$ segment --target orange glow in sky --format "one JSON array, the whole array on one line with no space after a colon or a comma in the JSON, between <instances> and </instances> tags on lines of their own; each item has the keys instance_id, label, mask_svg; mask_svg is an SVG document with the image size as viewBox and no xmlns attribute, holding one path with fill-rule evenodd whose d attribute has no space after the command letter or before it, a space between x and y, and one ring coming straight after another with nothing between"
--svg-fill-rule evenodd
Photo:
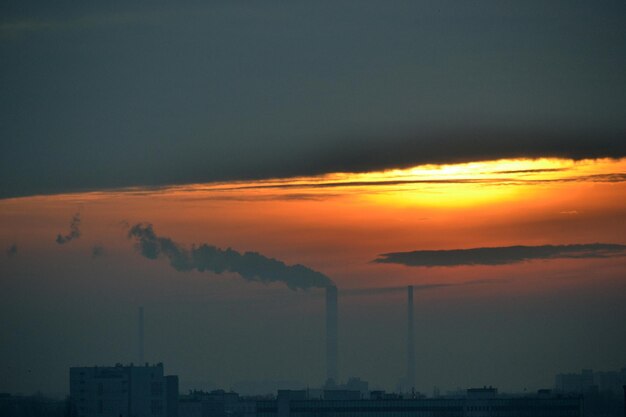
<instances>
[{"instance_id":1,"label":"orange glow in sky","mask_svg":"<svg viewBox=\"0 0 626 417\"><path fill-rule=\"evenodd\" d=\"M626 243L626 160L513 159L445 165L429 165L367 173L338 173L307 177L186 185L148 189L138 188L0 200L0 242L7 247L16 241L23 251L54 245L54 236L66 228L73 213L81 211L83 235L74 246L100 244L110 253L127 253L129 243L119 225L123 221L128 223L151 222L159 233L185 245L207 242L216 246L257 251L290 263L302 263L332 276L344 287L383 286L446 280L465 281L502 273L503 268L468 267L460 274L450 268L416 268L371 263L379 254L396 251L466 248L492 246L561 244L599 242ZM548 267L541 262L515 268L520 274L527 268ZM581 268L580 263L570 268L571 262L557 262L547 266L561 265L564 269ZM604 262L613 265L620 259Z\"/></svg>"},{"instance_id":2,"label":"orange glow in sky","mask_svg":"<svg viewBox=\"0 0 626 417\"><path fill-rule=\"evenodd\" d=\"M484 205L532 197L535 193L548 190L557 191L568 183L606 183L621 182L626 171L626 161L609 159L576 161L564 159L544 158L540 159L512 159L441 165L423 165L410 168L364 173L335 173L316 176L265 180L177 186L165 188L159 192L174 198L190 193L212 195L218 198L262 198L268 196L294 198L317 198L349 196L361 198L384 205L400 206L453 207Z\"/></svg>"},{"instance_id":3,"label":"orange glow in sky","mask_svg":"<svg viewBox=\"0 0 626 417\"><path fill-rule=\"evenodd\" d=\"M368 173L340 173L309 177L100 191L0 200L0 248L7 253L0 260L0 285L18 321L24 311L42 311L37 317L65 308L80 309L66 317L125 314L140 305L168 312L157 321L173 320L171 332L177 332L182 322L195 323L211 320L203 333L230 341L232 324L219 333L215 330L232 318L236 328L252 321L265 331L269 323L281 323L276 331L284 334L285 310L292 316L292 329L323 324L322 290L291 291L283 282L263 283L246 280L238 274L175 270L166 257L150 260L141 255L128 233L129 226L148 221L158 236L169 238L183 249L204 243L241 252L254 251L289 265L300 264L328 276L341 291L341 320L347 330L364 322L381 330L402 321L404 285L415 285L422 330L436 341L437 327L462 333L466 327L497 317L506 329L512 316L518 326L531 326L522 340L532 339L538 323L547 322L548 333L556 328L549 320L563 313L570 321L557 328L577 328L580 317L588 318L587 308L617 317L626 289L626 256L583 258L532 259L503 265L419 266L373 262L383 254L430 250L584 244L626 244L626 160L582 160L539 159L490 161L453 165L435 165ZM55 242L58 234L68 234L71 217L80 212L80 237L62 245ZM578 344L582 336L557 333L554 346ZM373 343L345 334L346 347ZM572 316L568 306L584 306L584 316ZM180 346L196 346L203 351L208 344L191 339ZM598 335L605 331L603 325L589 322L586 332L597 329ZM346 369L355 369L365 358L351 364L345 358ZM488 328L483 338L502 333ZM543 304L548 305L552 316L540 312ZM55 331L62 333L66 323L62 320ZM113 307L105 314L99 303ZM433 325L443 315L443 325ZM310 334L321 334L322 327Z\"/></svg>"}]
</instances>

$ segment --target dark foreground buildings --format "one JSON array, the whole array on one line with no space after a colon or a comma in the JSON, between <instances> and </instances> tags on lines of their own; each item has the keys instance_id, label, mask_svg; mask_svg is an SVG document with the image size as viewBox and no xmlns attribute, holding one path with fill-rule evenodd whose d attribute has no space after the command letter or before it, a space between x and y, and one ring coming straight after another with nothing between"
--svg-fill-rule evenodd
<instances>
[{"instance_id":1,"label":"dark foreground buildings","mask_svg":"<svg viewBox=\"0 0 626 417\"><path fill-rule=\"evenodd\" d=\"M369 391L367 382L353 378L346 384L327 384L325 389L297 390L280 390L276 396L242 397L236 393L219 390L210 392L193 391L186 395L179 395L177 376L165 376L163 364L136 366L119 364L115 366L79 367L70 369L70 401L49 401L42 397L25 397L0 395L0 417L262 417L517 417L626 417L623 400L624 390L617 395L611 389L621 380L611 373L602 374L600 381L606 391L601 391L597 385L585 386L589 379L587 373L563 378L557 390L541 390L535 394L499 394L495 388L484 387L428 398L417 393L401 394ZM578 389L567 392L565 382ZM612 395L608 400L601 395Z\"/></svg>"},{"instance_id":2,"label":"dark foreground buildings","mask_svg":"<svg viewBox=\"0 0 626 417\"><path fill-rule=\"evenodd\" d=\"M0 393L0 417L64 417L69 415L70 411L70 401L57 399L45 397L41 394L25 396L21 395L13 395L6 393Z\"/></svg>"},{"instance_id":3,"label":"dark foreground buildings","mask_svg":"<svg viewBox=\"0 0 626 417\"><path fill-rule=\"evenodd\" d=\"M372 393L370 399L356 399L352 392L345 392L345 399L338 398L337 394L332 395L332 400L325 399L329 394L324 394L324 399L309 399L306 391L280 391L276 400L257 401L257 417L410 417L578 417L582 416L582 398L578 396L554 396L545 391L532 396L514 397L498 396L496 390L491 388L480 389L468 390L467 396L455 398L403 398L394 394Z\"/></svg>"},{"instance_id":4,"label":"dark foreground buildings","mask_svg":"<svg viewBox=\"0 0 626 417\"><path fill-rule=\"evenodd\" d=\"M178 376L164 376L163 364L159 363L155 365L133 366L125 366L118 364L113 367L76 367L70 368L70 395L72 407L71 417L178 417Z\"/></svg>"}]
</instances>

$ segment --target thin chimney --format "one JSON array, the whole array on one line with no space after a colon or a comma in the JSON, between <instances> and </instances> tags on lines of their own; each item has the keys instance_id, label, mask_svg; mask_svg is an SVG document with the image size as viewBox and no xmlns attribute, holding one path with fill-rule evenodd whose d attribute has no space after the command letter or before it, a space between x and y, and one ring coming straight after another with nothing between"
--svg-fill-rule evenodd
<instances>
[{"instance_id":1,"label":"thin chimney","mask_svg":"<svg viewBox=\"0 0 626 417\"><path fill-rule=\"evenodd\" d=\"M144 311L143 306L140 306L138 310L138 362L141 367L144 363Z\"/></svg>"},{"instance_id":2,"label":"thin chimney","mask_svg":"<svg viewBox=\"0 0 626 417\"><path fill-rule=\"evenodd\" d=\"M407 384L409 389L414 389L415 385L415 351L414 328L414 315L413 292L413 285L407 287L407 338Z\"/></svg>"},{"instance_id":3,"label":"thin chimney","mask_svg":"<svg viewBox=\"0 0 626 417\"><path fill-rule=\"evenodd\" d=\"M326 351L327 373L327 381L331 380L335 383L338 383L338 296L336 286L328 286L326 289Z\"/></svg>"}]
</instances>

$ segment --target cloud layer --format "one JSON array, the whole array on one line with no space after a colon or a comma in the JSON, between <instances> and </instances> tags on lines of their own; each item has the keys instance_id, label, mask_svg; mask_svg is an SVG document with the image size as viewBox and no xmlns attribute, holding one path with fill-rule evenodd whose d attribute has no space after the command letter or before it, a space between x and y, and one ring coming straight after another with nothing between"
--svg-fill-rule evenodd
<instances>
[{"instance_id":1,"label":"cloud layer","mask_svg":"<svg viewBox=\"0 0 626 417\"><path fill-rule=\"evenodd\" d=\"M482 8L439 3L403 1L391 8L379 0L351 2L270 2L184 1L168 6L151 2L73 2L69 7L53 7L43 0L33 0L34 7L22 7L20 2L2 2L0 17L0 59L6 79L12 80L0 97L0 113L9 115L0 126L0 198L132 186L152 186L246 179L275 178L338 172L361 172L423 164L541 156L581 158L626 156L626 72L615 69L626 67L626 5L622 2L585 2L574 9L536 0L512 9L494 1ZM520 26L511 31L511 21Z\"/></svg>"},{"instance_id":2,"label":"cloud layer","mask_svg":"<svg viewBox=\"0 0 626 417\"><path fill-rule=\"evenodd\" d=\"M236 273L246 280L268 283L273 282L281 282L291 289L304 289L316 287L325 287L332 284L331 279L321 273L299 264L293 265L287 265L281 261L267 257L255 252L240 253L230 248L224 250L211 245L203 244L187 249L169 238L156 235L151 224L138 223L131 227L127 236L136 240L138 250L145 257L149 259L165 258L169 260L171 266L179 272L195 270L202 272L208 271L220 274L224 272L231 272Z\"/></svg>"},{"instance_id":3,"label":"cloud layer","mask_svg":"<svg viewBox=\"0 0 626 417\"><path fill-rule=\"evenodd\" d=\"M437 267L442 266L449 267L467 265L503 265L538 259L551 259L568 258L572 259L593 258L604 258L626 256L626 245L601 243L586 244L554 245L532 246L486 247L480 248L443 250L422 250L406 252L397 252L381 254L374 262L379 263L392 263L418 267Z\"/></svg>"},{"instance_id":4,"label":"cloud layer","mask_svg":"<svg viewBox=\"0 0 626 417\"><path fill-rule=\"evenodd\" d=\"M500 284L506 282L504 279L491 279L487 280L473 280L460 283L436 283L416 284L412 285L414 291L424 291L455 287L464 286L485 285ZM340 294L343 296L362 296L388 294L403 293L407 291L407 286L394 286L392 287L357 288L355 288L340 290Z\"/></svg>"},{"instance_id":5,"label":"cloud layer","mask_svg":"<svg viewBox=\"0 0 626 417\"><path fill-rule=\"evenodd\" d=\"M293 148L287 148L279 143L269 143L268 147L279 149L272 153L247 153L245 144L225 145L213 152L182 156L180 166L175 169L162 167L155 173L153 165L129 164L116 161L117 170L104 169L111 162L98 155L92 155L89 166L64 165L62 175L45 168L46 162L30 171L21 173L19 178L11 178L12 172L5 172L4 180L0 180L0 198L37 194L51 194L70 191L137 186L145 187L234 180L277 178L314 175L337 172L365 172L408 167L424 164L455 163L525 157L558 157L576 159L610 157L617 158L626 157L626 129L612 132L596 130L585 132L507 129L500 130L468 128L455 131L422 131L415 129L414 133L399 135L382 131L375 135L331 135L321 138L314 150L307 140ZM200 155L205 156L208 165L201 170L194 169L193 160ZM600 178L596 180L622 181L621 176L610 179ZM99 166L96 174L90 171L90 166ZM240 155L235 164L231 159L234 154ZM40 179L44 175L47 179L45 186ZM147 157L156 166L155 158ZM146 143L147 148L155 144Z\"/></svg>"}]
</instances>

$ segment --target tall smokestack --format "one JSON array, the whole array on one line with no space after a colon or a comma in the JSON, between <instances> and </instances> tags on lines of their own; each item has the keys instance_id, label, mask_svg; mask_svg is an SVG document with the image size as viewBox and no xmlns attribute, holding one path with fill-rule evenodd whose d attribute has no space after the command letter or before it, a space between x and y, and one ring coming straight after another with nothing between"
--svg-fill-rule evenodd
<instances>
[{"instance_id":1,"label":"tall smokestack","mask_svg":"<svg viewBox=\"0 0 626 417\"><path fill-rule=\"evenodd\" d=\"M336 286L328 286L326 289L326 351L327 373L327 383L331 380L335 383L338 383L338 295Z\"/></svg>"},{"instance_id":2,"label":"tall smokestack","mask_svg":"<svg viewBox=\"0 0 626 417\"><path fill-rule=\"evenodd\" d=\"M143 306L140 306L138 310L138 361L140 366L144 364L144 311Z\"/></svg>"},{"instance_id":3,"label":"tall smokestack","mask_svg":"<svg viewBox=\"0 0 626 417\"><path fill-rule=\"evenodd\" d=\"M413 292L413 285L407 287L407 353L407 383L409 389L414 389L415 385L415 351L414 328L414 315Z\"/></svg>"}]
</instances>

